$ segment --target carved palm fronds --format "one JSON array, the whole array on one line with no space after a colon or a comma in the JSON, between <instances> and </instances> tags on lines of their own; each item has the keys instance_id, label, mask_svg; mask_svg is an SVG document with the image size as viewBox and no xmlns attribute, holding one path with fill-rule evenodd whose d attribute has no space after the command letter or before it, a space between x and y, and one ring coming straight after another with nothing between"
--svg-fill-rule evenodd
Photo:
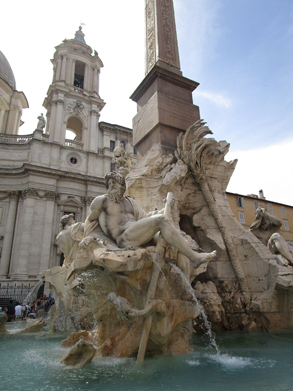
<instances>
[{"instance_id":1,"label":"carved palm fronds","mask_svg":"<svg viewBox=\"0 0 293 391\"><path fill-rule=\"evenodd\" d=\"M203 125L207 124L200 119L194 124L188 128L185 134L181 133L177 139L177 151L175 152L177 157L185 162L190 169L194 172L192 173L200 177L205 174L205 167L208 165L217 165L222 160L223 160L229 149L229 144L224 141L218 142L212 138L205 138L205 136L213 132L206 126Z\"/></svg>"},{"instance_id":2,"label":"carved palm fronds","mask_svg":"<svg viewBox=\"0 0 293 391\"><path fill-rule=\"evenodd\" d=\"M249 295L247 281L240 263L234 243L229 231L225 224L215 199L213 191L209 185L207 178L207 167L212 165L216 166L225 156L229 148L229 144L225 142L218 142L211 138L205 138L205 136L212 133L202 120L198 120L196 123L188 128L185 134L180 134L177 139L177 146L176 157L182 160L187 165L195 180L200 187L209 209L217 224L225 245L234 270L237 277L246 302L249 303Z\"/></svg>"}]
</instances>

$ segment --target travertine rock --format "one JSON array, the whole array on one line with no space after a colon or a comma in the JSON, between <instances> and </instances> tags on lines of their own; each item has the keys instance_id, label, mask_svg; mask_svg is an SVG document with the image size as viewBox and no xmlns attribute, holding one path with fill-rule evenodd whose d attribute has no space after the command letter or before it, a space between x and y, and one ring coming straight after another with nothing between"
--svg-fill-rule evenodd
<instances>
[{"instance_id":1,"label":"travertine rock","mask_svg":"<svg viewBox=\"0 0 293 391\"><path fill-rule=\"evenodd\" d=\"M194 287L195 291L201 293L202 297L200 300L201 304L203 304L208 319L211 323L214 330L223 328L226 324L225 311L222 304L222 300L217 291L215 284L211 281L202 284L199 280Z\"/></svg>"},{"instance_id":2,"label":"travertine rock","mask_svg":"<svg viewBox=\"0 0 293 391\"><path fill-rule=\"evenodd\" d=\"M0 334L14 334L31 333L41 331L46 326L47 322L43 319L29 319L27 320L25 328L20 330L8 332L5 327L6 322L8 318L6 314L2 311L0 314Z\"/></svg>"},{"instance_id":3,"label":"travertine rock","mask_svg":"<svg viewBox=\"0 0 293 391\"><path fill-rule=\"evenodd\" d=\"M74 346L60 361L60 363L63 363L71 367L78 368L80 368L89 363L90 363L95 355L96 350L90 343L83 341L85 340L79 340Z\"/></svg>"}]
</instances>

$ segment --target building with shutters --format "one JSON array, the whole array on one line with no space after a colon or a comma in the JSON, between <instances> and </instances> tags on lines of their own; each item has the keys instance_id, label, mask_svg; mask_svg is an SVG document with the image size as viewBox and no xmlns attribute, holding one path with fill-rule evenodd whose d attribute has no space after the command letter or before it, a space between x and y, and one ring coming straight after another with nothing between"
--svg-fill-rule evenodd
<instances>
[{"instance_id":1,"label":"building with shutters","mask_svg":"<svg viewBox=\"0 0 293 391\"><path fill-rule=\"evenodd\" d=\"M258 207L265 206L267 212L272 215L280 219L283 223L280 229L284 238L287 242L292 253L293 251L293 206L291 206L272 201L266 199L262 190L260 190L258 195L253 194L247 195L243 195L235 193L226 192L229 204L234 214L239 222L248 230L251 225L255 219L255 213Z\"/></svg>"}]
</instances>

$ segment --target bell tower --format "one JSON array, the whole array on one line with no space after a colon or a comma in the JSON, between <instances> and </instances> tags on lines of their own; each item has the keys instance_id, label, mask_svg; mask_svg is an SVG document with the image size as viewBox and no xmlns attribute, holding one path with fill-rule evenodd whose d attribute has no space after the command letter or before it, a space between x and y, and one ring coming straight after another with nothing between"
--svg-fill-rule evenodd
<instances>
[{"instance_id":1,"label":"bell tower","mask_svg":"<svg viewBox=\"0 0 293 391\"><path fill-rule=\"evenodd\" d=\"M62 43L56 47L53 59L51 61L53 65L53 79L46 96L43 105L47 110L47 123L46 132L49 142L58 143L62 145L73 146L80 149L97 153L98 147L99 129L98 125L100 112L105 104L99 95L99 81L100 69L104 66L96 51L92 54L92 48L86 44L81 26L75 34L74 38L69 40L64 39ZM66 130L73 132L75 136L74 140L70 140L66 138Z\"/></svg>"}]
</instances>

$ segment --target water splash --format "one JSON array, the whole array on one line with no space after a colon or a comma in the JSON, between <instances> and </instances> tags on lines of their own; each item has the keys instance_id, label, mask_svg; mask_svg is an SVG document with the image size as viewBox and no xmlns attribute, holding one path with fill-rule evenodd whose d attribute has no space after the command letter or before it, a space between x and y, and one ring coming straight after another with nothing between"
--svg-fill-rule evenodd
<instances>
[{"instance_id":1,"label":"water splash","mask_svg":"<svg viewBox=\"0 0 293 391\"><path fill-rule=\"evenodd\" d=\"M232 356L228 354L217 354L213 355L208 355L208 358L226 367L242 368L253 365L255 360L251 359L252 358L240 357Z\"/></svg>"},{"instance_id":2,"label":"water splash","mask_svg":"<svg viewBox=\"0 0 293 391\"><path fill-rule=\"evenodd\" d=\"M44 282L44 278L42 277L38 282L32 289L28 294L23 301L23 304L27 304L30 305L36 300L38 291L41 286L42 286Z\"/></svg>"},{"instance_id":3,"label":"water splash","mask_svg":"<svg viewBox=\"0 0 293 391\"><path fill-rule=\"evenodd\" d=\"M201 327L205 334L208 338L210 342L210 347L214 348L216 350L216 354L220 356L220 351L218 346L216 342L215 335L211 328L211 324L208 320L203 306L199 303L195 295L194 289L193 289L188 280L184 274L180 269L179 267L173 264L171 264L174 269L176 270L180 277L185 287L192 298L192 300L200 311L200 318L201 322L199 324L200 328Z\"/></svg>"}]
</instances>

